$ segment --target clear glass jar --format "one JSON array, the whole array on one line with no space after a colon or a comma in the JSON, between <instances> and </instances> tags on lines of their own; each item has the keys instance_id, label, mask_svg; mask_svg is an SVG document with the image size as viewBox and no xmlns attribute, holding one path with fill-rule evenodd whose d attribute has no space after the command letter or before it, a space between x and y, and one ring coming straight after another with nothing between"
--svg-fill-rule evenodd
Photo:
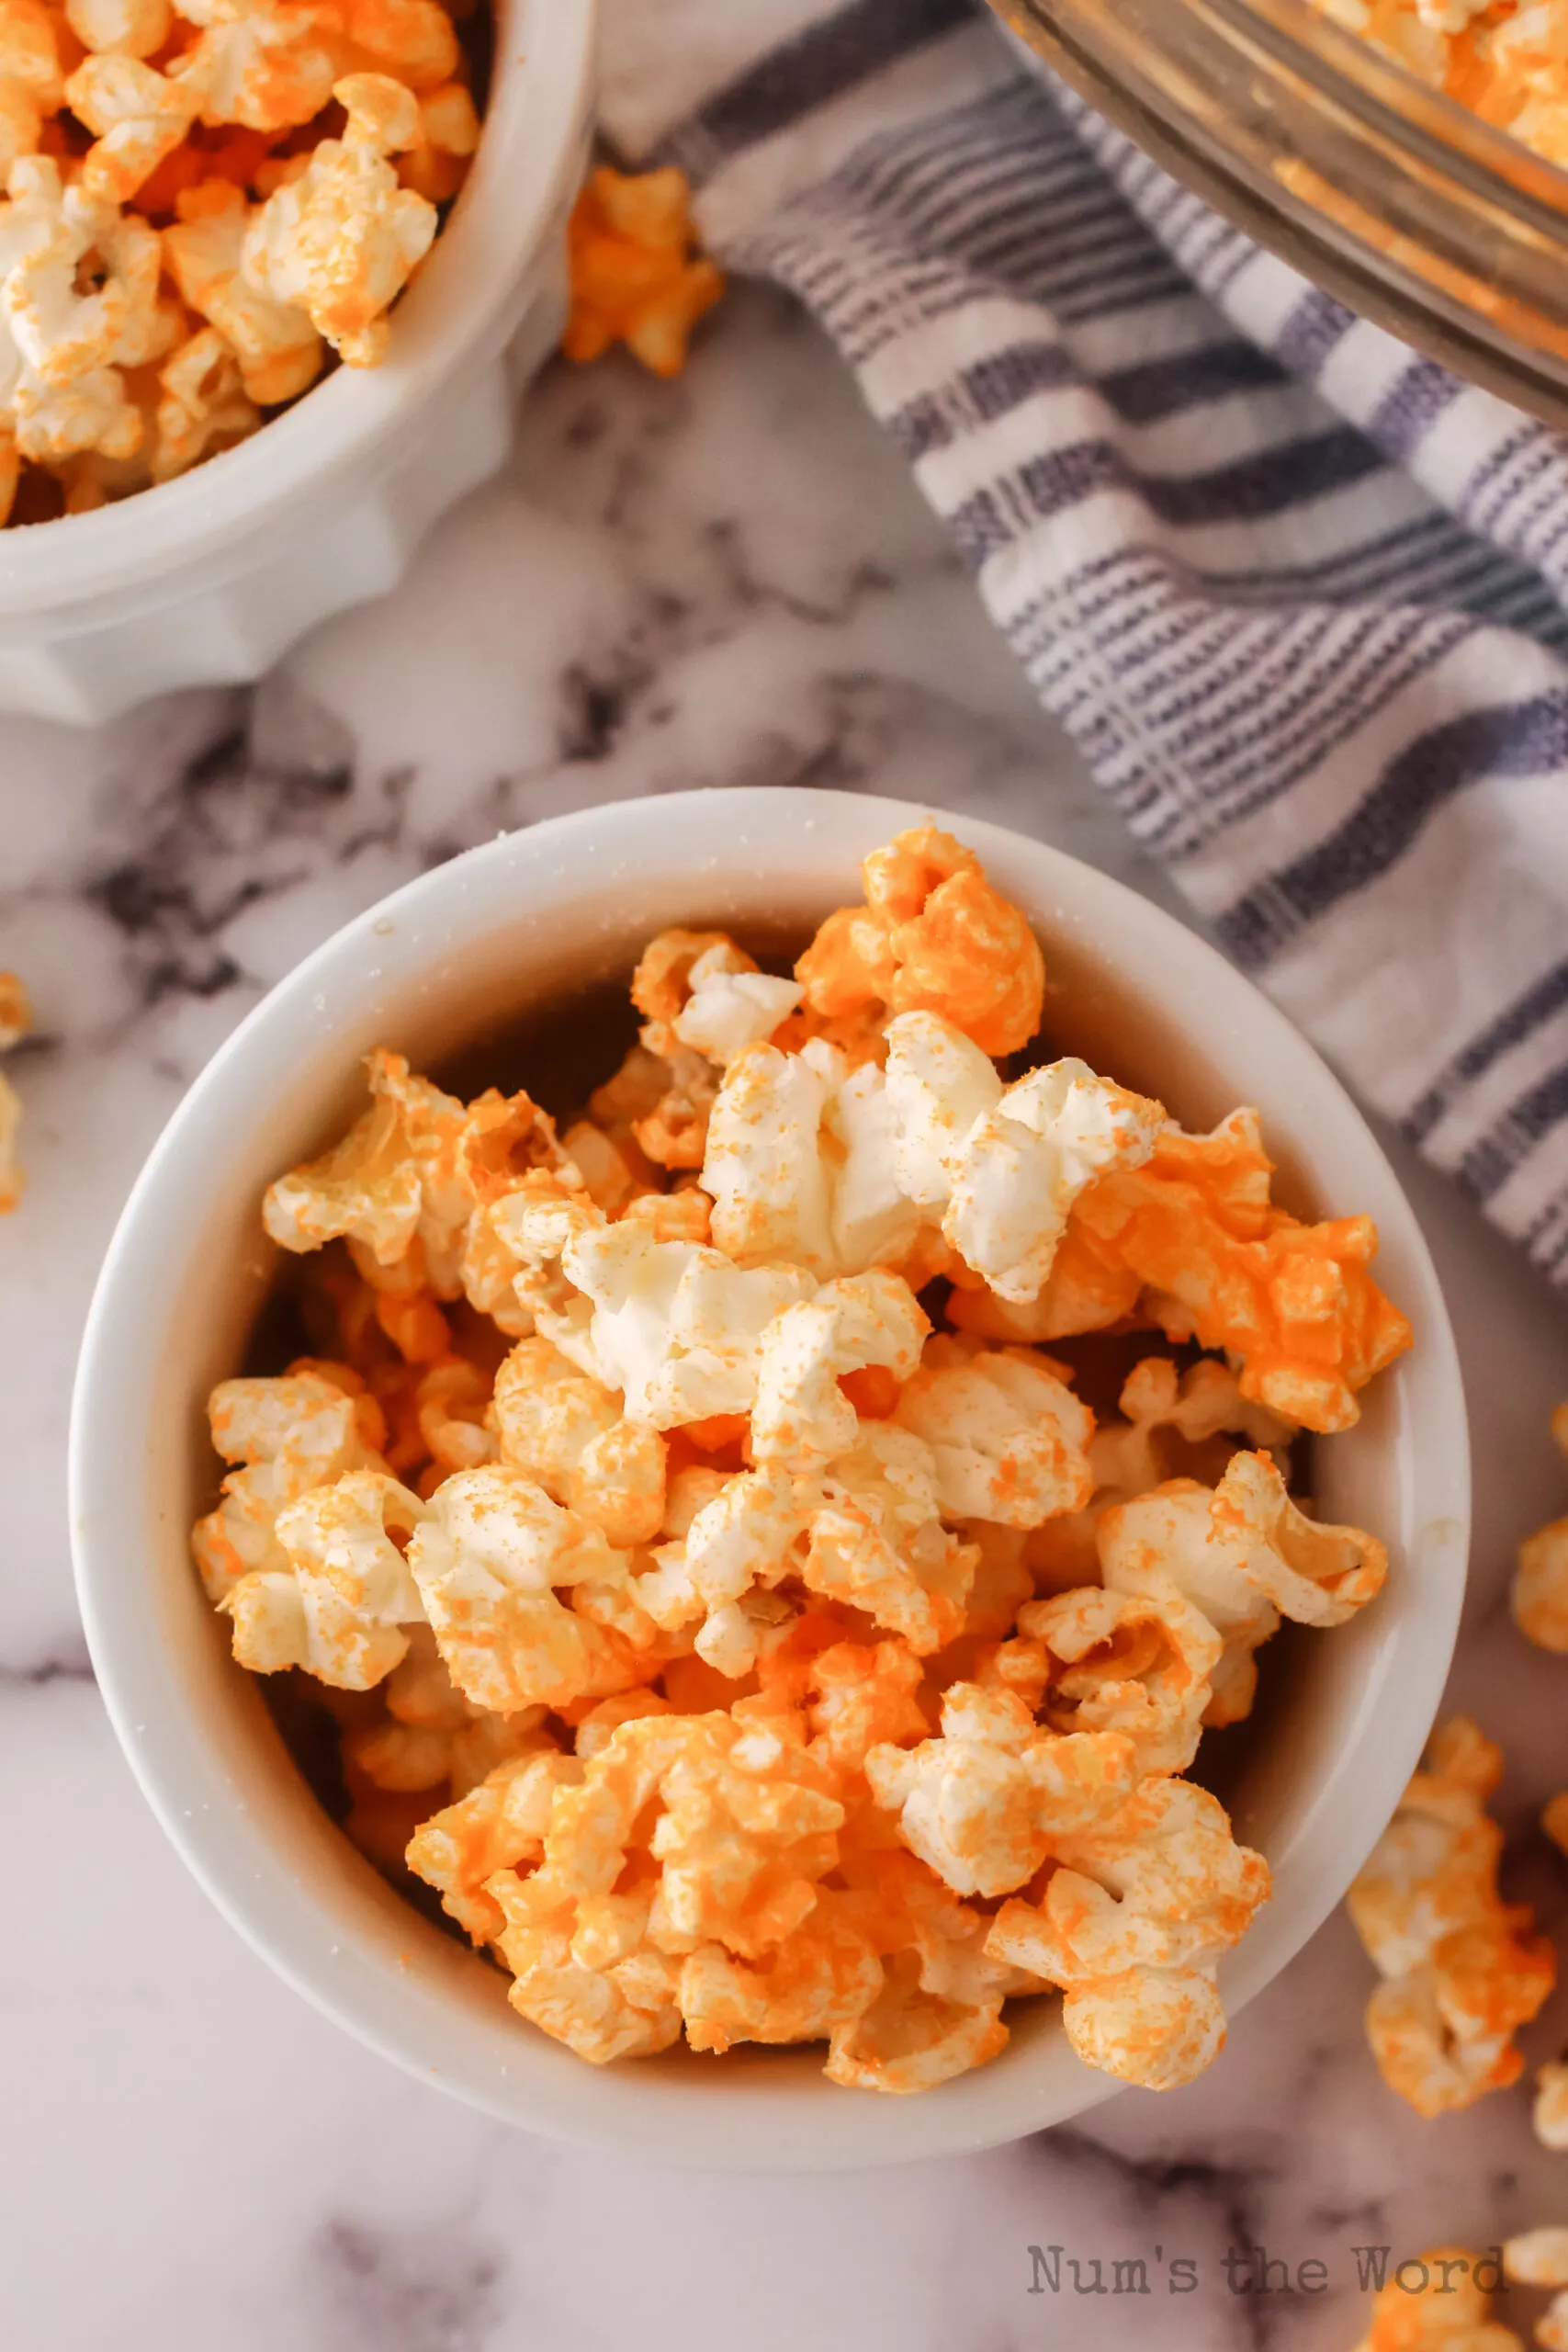
<instances>
[{"instance_id":1,"label":"clear glass jar","mask_svg":"<svg viewBox=\"0 0 1568 2352\"><path fill-rule=\"evenodd\" d=\"M1460 372L1558 425L1568 426L1568 177L1300 0L990 0L999 16L1025 43L1173 175L1319 285Z\"/></svg>"}]
</instances>

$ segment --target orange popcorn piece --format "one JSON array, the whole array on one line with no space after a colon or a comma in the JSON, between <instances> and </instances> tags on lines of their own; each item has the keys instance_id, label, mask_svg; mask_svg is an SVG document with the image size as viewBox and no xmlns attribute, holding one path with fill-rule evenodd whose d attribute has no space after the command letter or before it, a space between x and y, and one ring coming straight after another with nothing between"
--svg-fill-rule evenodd
<instances>
[{"instance_id":1,"label":"orange popcorn piece","mask_svg":"<svg viewBox=\"0 0 1568 2352\"><path fill-rule=\"evenodd\" d=\"M852 1905L833 1893L819 1893L808 1919L772 1951L753 1961L742 1961L716 1941L703 1945L683 1962L677 1996L692 2049L722 2052L742 2040L776 2044L824 2039L849 2031L863 2018L884 1988L884 1971L873 1944L854 1921Z\"/></svg>"},{"instance_id":2,"label":"orange popcorn piece","mask_svg":"<svg viewBox=\"0 0 1568 2352\"><path fill-rule=\"evenodd\" d=\"M524 1752L500 1764L478 1786L423 1823L407 1846L407 1867L441 1894L444 1909L479 1944L492 1942L503 1933L506 1918L499 1904L484 1891L487 1879L541 1859L556 1791L581 1784L584 1768L577 1758L560 1754L541 1731L527 1735Z\"/></svg>"},{"instance_id":3,"label":"orange popcorn piece","mask_svg":"<svg viewBox=\"0 0 1568 2352\"><path fill-rule=\"evenodd\" d=\"M1441 2245L1406 2261L1374 2297L1371 2324L1355 2352L1525 2352L1521 2338L1512 2330L1492 2321L1493 2295L1475 2285L1475 2274L1484 2257L1470 2249Z\"/></svg>"},{"instance_id":4,"label":"orange popcorn piece","mask_svg":"<svg viewBox=\"0 0 1568 2352\"><path fill-rule=\"evenodd\" d=\"M713 263L696 254L686 176L673 166L631 177L602 165L591 174L573 212L569 237L572 307L561 348L572 361L590 362L620 340L650 372L671 378L683 368L692 330L725 290L724 276Z\"/></svg>"},{"instance_id":5,"label":"orange popcorn piece","mask_svg":"<svg viewBox=\"0 0 1568 2352\"><path fill-rule=\"evenodd\" d=\"M1413 1343L1411 1328L1366 1272L1377 1248L1376 1227L1364 1216L1305 1226L1269 1202L1271 1165L1262 1149L1255 1112L1240 1110L1206 1136L1168 1128L1144 1166L1099 1177L1080 1196L1073 1215L1089 1234L1145 1285L1147 1308L1171 1338L1188 1338L1241 1359L1240 1394L1316 1432L1350 1428L1359 1416L1356 1393Z\"/></svg>"},{"instance_id":6,"label":"orange popcorn piece","mask_svg":"<svg viewBox=\"0 0 1568 2352\"><path fill-rule=\"evenodd\" d=\"M1470 1719L1460 1716L1438 1730L1390 1825L1348 1893L1347 1908L1383 1980L1366 2009L1368 2038L1384 2080L1427 2118L1469 2106L1488 2090L1509 2086L1521 2073L1525 2060L1511 2040L1516 2030L1537 2014L1555 1983L1555 1959L1550 1943L1532 1933L1529 1907L1503 1904L1496 1883L1503 1833L1486 1814L1484 1800L1502 1774L1501 1753Z\"/></svg>"},{"instance_id":7,"label":"orange popcorn piece","mask_svg":"<svg viewBox=\"0 0 1568 2352\"><path fill-rule=\"evenodd\" d=\"M924 1010L941 1014L990 1056L1003 1056L1026 1045L1039 1027L1044 990L1044 959L1026 919L994 889L976 855L932 825L906 832L863 861L866 904L829 915L795 967L809 1012L829 1020L851 1019L878 1006L888 1015Z\"/></svg>"},{"instance_id":8,"label":"orange popcorn piece","mask_svg":"<svg viewBox=\"0 0 1568 2352\"><path fill-rule=\"evenodd\" d=\"M516 1979L510 1996L521 2012L593 2063L664 2049L682 2030L682 1962L695 1957L692 1991L699 2047L717 2047L737 2037L782 2039L783 2005L808 2015L844 1962L828 1949L826 1914L815 1951L791 1940L817 1911L819 1883L836 1864L844 1811L821 1767L770 1724L654 1714L623 1723L586 1762L581 1787L561 1789L553 1803L539 1866L528 1879L502 1870L485 1888L506 1917L499 1949ZM875 1984L862 1965L868 1995Z\"/></svg>"}]
</instances>

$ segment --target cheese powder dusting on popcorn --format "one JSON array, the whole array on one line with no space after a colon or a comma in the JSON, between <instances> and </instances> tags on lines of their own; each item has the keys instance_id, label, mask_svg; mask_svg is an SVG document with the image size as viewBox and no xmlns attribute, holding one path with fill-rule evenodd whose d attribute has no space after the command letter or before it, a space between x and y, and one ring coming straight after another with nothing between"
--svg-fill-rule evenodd
<instances>
[{"instance_id":1,"label":"cheese powder dusting on popcorn","mask_svg":"<svg viewBox=\"0 0 1568 2352\"><path fill-rule=\"evenodd\" d=\"M1004 1077L1041 1025L1045 967L1029 926L957 841L926 825L865 860L865 905L830 915L789 978L764 972L725 933L672 929L649 943L632 981L639 1042L563 1135L525 1092L459 1100L384 1048L369 1056L370 1106L344 1138L268 1189L265 1229L299 1264L299 1306L314 1353L213 1392L213 1442L231 1466L193 1548L243 1665L307 1677L337 1725L350 1832L390 1872L398 1848L457 1926L506 1967L520 2015L592 2063L754 2042L822 2042L833 2083L901 2095L934 2086L1005 2047L1009 2000L1059 1991L1071 2042L1089 2064L1156 2089L1190 2080L1224 2040L1215 1967L1269 1895L1269 1868L1188 1771L1205 1731L1252 1711L1258 1650L1284 1619L1328 1629L1375 1600L1388 1565L1374 1536L1317 1522L1290 1495L1286 1472L1298 1430L1335 1430L1410 1332L1366 1272L1376 1238L1363 1219L1305 1227L1274 1205L1254 1114L1188 1136L1162 1106L1067 1057ZM1097 1418L1075 1343L1106 1330L1144 1350ZM357 333L322 292L275 279L268 299L298 293L321 334ZM293 178L302 219L339 158ZM234 242L231 202L203 215Z\"/></svg>"},{"instance_id":2,"label":"cheese powder dusting on popcorn","mask_svg":"<svg viewBox=\"0 0 1568 2352\"><path fill-rule=\"evenodd\" d=\"M376 365L388 347L388 312L437 234L438 207L458 192L479 131L453 18L440 0L0 0L0 524L81 512L175 476L248 435L314 380L330 351L351 366Z\"/></svg>"},{"instance_id":3,"label":"cheese powder dusting on popcorn","mask_svg":"<svg viewBox=\"0 0 1568 2352\"><path fill-rule=\"evenodd\" d=\"M1470 1719L1459 1716L1438 1730L1387 1830L1350 1889L1347 1905L1362 1941L1384 1980L1367 2005L1368 2039L1384 2080L1426 2118L1467 2107L1485 2093L1515 2083L1525 2065L1513 2033L1539 2012L1556 1981L1551 1944L1533 1932L1529 1907L1505 1904L1496 1889L1503 1833L1487 1815L1484 1802L1502 1776L1502 1755Z\"/></svg>"}]
</instances>

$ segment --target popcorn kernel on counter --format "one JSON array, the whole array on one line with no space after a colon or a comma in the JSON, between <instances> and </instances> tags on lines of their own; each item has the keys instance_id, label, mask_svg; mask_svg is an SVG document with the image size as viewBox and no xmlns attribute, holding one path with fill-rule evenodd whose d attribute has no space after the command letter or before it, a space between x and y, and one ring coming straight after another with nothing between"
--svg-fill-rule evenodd
<instances>
[{"instance_id":1,"label":"popcorn kernel on counter","mask_svg":"<svg viewBox=\"0 0 1568 2352\"><path fill-rule=\"evenodd\" d=\"M437 233L439 205L457 194L479 131L452 20L441 0L71 0L62 16L48 0L5 0L0 11L0 524L27 487L18 520L80 512L173 478L247 435L315 379L329 348L349 365L375 365L388 345L388 311Z\"/></svg>"},{"instance_id":2,"label":"popcorn kernel on counter","mask_svg":"<svg viewBox=\"0 0 1568 2352\"><path fill-rule=\"evenodd\" d=\"M1347 1901L1353 1924L1383 1980L1368 2003L1365 2024L1374 2057L1388 2085L1427 2118L1467 2107L1489 2090L1508 2087L1523 2071L1524 2060L1512 2037L1536 2015L1552 1990L1556 1970L1552 1946L1535 1932L1529 1906L1504 1904L1496 1887L1503 1833L1487 1815L1484 1802L1502 1776L1502 1754L1469 1717L1456 1717L1437 1730L1392 1822L1351 1888Z\"/></svg>"},{"instance_id":3,"label":"popcorn kernel on counter","mask_svg":"<svg viewBox=\"0 0 1568 2352\"><path fill-rule=\"evenodd\" d=\"M574 209L568 233L571 308L561 347L567 357L580 363L592 361L619 341L657 377L672 378L684 367L691 332L725 292L725 278L716 265L696 252L687 177L675 166L628 176L603 164L591 173Z\"/></svg>"},{"instance_id":4,"label":"popcorn kernel on counter","mask_svg":"<svg viewBox=\"0 0 1568 2352\"><path fill-rule=\"evenodd\" d=\"M231 1468L192 1547L243 1665L309 1674L337 1724L351 1831L382 1868L397 1807L417 1824L405 1860L460 1930L507 1967L519 2016L595 2064L688 2046L716 2059L739 2043L821 2042L833 2084L906 2096L989 2061L1007 2044L1009 2002L1060 1991L1066 2034L1088 2063L1154 2089L1190 2080L1224 2040L1215 1967L1269 1895L1269 1868L1188 1772L1206 1730L1252 1712L1258 1651L1284 1619L1326 1630L1375 1600L1388 1565L1375 1536L1315 1521L1291 1495L1285 1469L1299 1429L1335 1430L1409 1331L1366 1272L1375 1237L1362 1220L1303 1227L1276 1206L1253 1114L1187 1136L1159 1104L1066 1057L1007 1080L994 1065L1039 1029L1045 967L1027 924L959 842L925 825L865 860L866 905L829 916L789 978L766 973L726 934L671 929L649 944L631 983L639 1041L563 1130L525 1092L459 1100L386 1048L367 1057L370 1105L344 1138L267 1189L264 1228L298 1262L299 1304L314 1354L213 1391L212 1439ZM1111 1412L1079 1393L1075 1340L1112 1326L1143 1347Z\"/></svg>"}]
</instances>

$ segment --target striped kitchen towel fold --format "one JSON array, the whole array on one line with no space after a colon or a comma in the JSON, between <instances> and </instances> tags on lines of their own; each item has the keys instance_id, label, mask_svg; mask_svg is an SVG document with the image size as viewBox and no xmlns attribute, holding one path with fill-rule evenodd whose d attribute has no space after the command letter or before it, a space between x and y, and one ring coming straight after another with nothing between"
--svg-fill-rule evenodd
<instances>
[{"instance_id":1,"label":"striped kitchen towel fold","mask_svg":"<svg viewBox=\"0 0 1568 2352\"><path fill-rule=\"evenodd\" d=\"M1231 230L1060 86L1027 71L973 0L606 0L605 129L626 159L679 161L700 190L699 219L721 260L791 288L825 324L972 569L984 603L1139 841L1160 858L1233 955L1308 1031L1369 1102L1395 1120L1555 1282L1568 1279L1568 447L1553 433L1413 354Z\"/></svg>"}]
</instances>

